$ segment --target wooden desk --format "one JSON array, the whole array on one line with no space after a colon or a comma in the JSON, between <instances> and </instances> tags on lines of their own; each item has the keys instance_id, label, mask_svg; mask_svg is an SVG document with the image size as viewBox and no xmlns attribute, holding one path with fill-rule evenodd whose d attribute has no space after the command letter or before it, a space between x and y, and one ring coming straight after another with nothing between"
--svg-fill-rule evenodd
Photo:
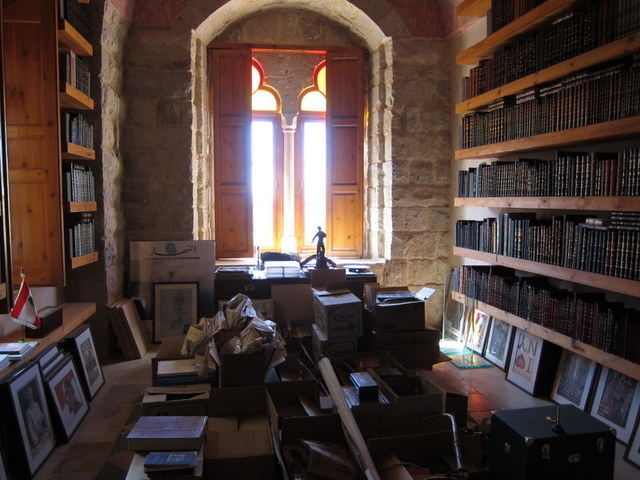
<instances>
[{"instance_id":1,"label":"wooden desk","mask_svg":"<svg viewBox=\"0 0 640 480\"><path fill-rule=\"evenodd\" d=\"M27 338L28 341L38 341L39 345L22 360L11 362L9 366L0 371L0 380L8 376L19 369L23 365L27 363L50 345L56 343L96 313L96 303L63 303L61 306L63 310L63 316L62 325L50 333L45 338L31 339ZM16 342L21 340L22 330L20 327L19 329L4 337L0 338L0 342Z\"/></svg>"}]
</instances>

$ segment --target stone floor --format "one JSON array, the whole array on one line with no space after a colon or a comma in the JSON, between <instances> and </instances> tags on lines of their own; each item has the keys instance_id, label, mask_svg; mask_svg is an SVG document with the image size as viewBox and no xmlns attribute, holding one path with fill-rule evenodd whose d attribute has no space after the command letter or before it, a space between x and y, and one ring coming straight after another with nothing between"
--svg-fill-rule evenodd
<instances>
[{"instance_id":1,"label":"stone floor","mask_svg":"<svg viewBox=\"0 0 640 480\"><path fill-rule=\"evenodd\" d=\"M90 411L69 443L58 446L35 476L33 480L124 480L132 454L124 445L117 445L119 438L122 442L121 433L135 408L139 408L139 401L146 386L150 385L151 372L150 365L150 354L142 360L126 361L103 365L105 383L91 403ZM478 422L491 415L492 410L530 407L550 404L545 400L535 398L505 380L504 372L495 367L472 369L459 369L449 362L436 365L435 370L468 393L469 399L469 415ZM624 447L619 443L616 453L616 465L615 480L630 480L640 478L640 472L623 460Z\"/></svg>"}]
</instances>

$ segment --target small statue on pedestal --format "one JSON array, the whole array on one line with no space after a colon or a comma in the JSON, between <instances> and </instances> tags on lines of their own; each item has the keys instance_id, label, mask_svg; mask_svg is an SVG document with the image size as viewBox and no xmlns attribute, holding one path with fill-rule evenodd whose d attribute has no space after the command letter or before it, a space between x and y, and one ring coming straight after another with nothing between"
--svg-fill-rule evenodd
<instances>
[{"instance_id":1,"label":"small statue on pedestal","mask_svg":"<svg viewBox=\"0 0 640 480\"><path fill-rule=\"evenodd\" d=\"M319 225L317 228L318 230L312 239L312 243L317 239L317 246L315 255L311 255L301 262L301 266L305 265L310 261L315 258L315 269L325 269L329 268L329 265L336 267L335 262L325 256L325 247L324 240L326 237L326 233L322 231L322 229Z\"/></svg>"}]
</instances>

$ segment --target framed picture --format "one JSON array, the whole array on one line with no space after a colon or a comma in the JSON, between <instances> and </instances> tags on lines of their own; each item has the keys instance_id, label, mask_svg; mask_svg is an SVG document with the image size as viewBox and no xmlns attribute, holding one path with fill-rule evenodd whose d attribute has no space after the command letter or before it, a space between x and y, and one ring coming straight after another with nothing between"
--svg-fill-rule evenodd
<instances>
[{"instance_id":1,"label":"framed picture","mask_svg":"<svg viewBox=\"0 0 640 480\"><path fill-rule=\"evenodd\" d=\"M595 375L597 364L592 360L567 350L563 350L558 370L551 393L551 398L556 402L562 404L572 404L584 411L589 398Z\"/></svg>"},{"instance_id":2,"label":"framed picture","mask_svg":"<svg viewBox=\"0 0 640 480\"><path fill-rule=\"evenodd\" d=\"M46 380L51 373L57 368L64 357L64 352L60 350L58 344L52 344L43 351L41 355L37 358L37 362L40 369L42 379L46 382Z\"/></svg>"},{"instance_id":3,"label":"framed picture","mask_svg":"<svg viewBox=\"0 0 640 480\"><path fill-rule=\"evenodd\" d=\"M443 338L457 342L464 342L463 331L463 321L465 318L465 306L461 303L453 299L451 294L453 287L453 273L447 273L444 277L444 294L445 302L443 308Z\"/></svg>"},{"instance_id":4,"label":"framed picture","mask_svg":"<svg viewBox=\"0 0 640 480\"><path fill-rule=\"evenodd\" d=\"M32 477L55 447L56 442L39 368L36 363L31 363L24 369L14 376L7 380L7 387L15 419L15 425L19 435L14 439L15 443L12 447L16 450L21 450L24 455L24 466L28 476Z\"/></svg>"},{"instance_id":5,"label":"framed picture","mask_svg":"<svg viewBox=\"0 0 640 480\"><path fill-rule=\"evenodd\" d=\"M159 342L168 337L182 336L186 333L189 327L197 322L198 282L188 282L184 283L154 283L154 323L153 325L154 341Z\"/></svg>"},{"instance_id":6,"label":"framed picture","mask_svg":"<svg viewBox=\"0 0 640 480\"><path fill-rule=\"evenodd\" d=\"M72 354L78 370L86 396L89 400L93 398L104 383L104 378L91 333L90 326L86 324L80 326L68 335L65 339L65 343Z\"/></svg>"},{"instance_id":7,"label":"framed picture","mask_svg":"<svg viewBox=\"0 0 640 480\"><path fill-rule=\"evenodd\" d=\"M640 385L638 381L632 378L608 368L603 368L600 374L590 414L616 430L618 439L624 443L628 442L637 417L640 404Z\"/></svg>"},{"instance_id":8,"label":"framed picture","mask_svg":"<svg viewBox=\"0 0 640 480\"><path fill-rule=\"evenodd\" d=\"M466 346L480 355L483 355L484 351L485 342L491 319L489 315L477 309L474 309L473 314L470 321L466 339Z\"/></svg>"},{"instance_id":9,"label":"framed picture","mask_svg":"<svg viewBox=\"0 0 640 480\"><path fill-rule=\"evenodd\" d=\"M638 420L635 427L626 450L623 458L628 462L635 466L636 468L640 469L640 420Z\"/></svg>"},{"instance_id":10,"label":"framed picture","mask_svg":"<svg viewBox=\"0 0 640 480\"><path fill-rule=\"evenodd\" d=\"M514 327L510 324L496 318L493 318L489 331L485 353L485 358L490 361L503 370L505 369L506 364L509 352L510 344L512 333Z\"/></svg>"},{"instance_id":11,"label":"framed picture","mask_svg":"<svg viewBox=\"0 0 640 480\"><path fill-rule=\"evenodd\" d=\"M512 344L508 370L506 379L534 396L549 395L555 376L562 349L551 343L520 329L515 329L514 339Z\"/></svg>"},{"instance_id":12,"label":"framed picture","mask_svg":"<svg viewBox=\"0 0 640 480\"><path fill-rule=\"evenodd\" d=\"M6 467L6 464L4 460L4 454L2 448L0 448L0 480L8 480L8 475Z\"/></svg>"},{"instance_id":13,"label":"framed picture","mask_svg":"<svg viewBox=\"0 0 640 480\"><path fill-rule=\"evenodd\" d=\"M89 410L74 363L70 355L65 355L64 359L58 369L46 382L50 400L60 427L60 432L65 441L69 440Z\"/></svg>"}]
</instances>

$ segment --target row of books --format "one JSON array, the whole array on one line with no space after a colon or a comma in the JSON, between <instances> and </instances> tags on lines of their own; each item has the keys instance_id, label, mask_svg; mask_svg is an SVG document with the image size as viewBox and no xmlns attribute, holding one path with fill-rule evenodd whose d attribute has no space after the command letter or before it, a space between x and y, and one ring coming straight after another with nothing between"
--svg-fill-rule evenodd
<instances>
[{"instance_id":1,"label":"row of books","mask_svg":"<svg viewBox=\"0 0 640 480\"><path fill-rule=\"evenodd\" d=\"M88 166L72 162L64 162L63 167L65 200L72 202L95 202L95 180L92 169Z\"/></svg>"},{"instance_id":2,"label":"row of books","mask_svg":"<svg viewBox=\"0 0 640 480\"><path fill-rule=\"evenodd\" d=\"M487 14L487 20L489 24L488 33L492 33L502 28L513 21L544 2L546 0L491 0L491 10Z\"/></svg>"},{"instance_id":3,"label":"row of books","mask_svg":"<svg viewBox=\"0 0 640 480\"><path fill-rule=\"evenodd\" d=\"M459 247L537 262L544 263L615 277L640 281L640 212L611 212L611 219L606 219L576 215L557 215L549 219L537 219L535 213L512 213L507 212L495 217L478 220L461 220L456 223L455 232L455 245Z\"/></svg>"},{"instance_id":4,"label":"row of books","mask_svg":"<svg viewBox=\"0 0 640 480\"><path fill-rule=\"evenodd\" d=\"M462 120L462 148L467 148L505 141L631 117L640 115L640 55L637 54L615 64L587 71L582 71L550 84L530 88L513 96L503 97L492 102L485 111L478 111L465 115Z\"/></svg>"},{"instance_id":5,"label":"row of books","mask_svg":"<svg viewBox=\"0 0 640 480\"><path fill-rule=\"evenodd\" d=\"M89 65L88 61L85 57L77 56L72 50L61 50L59 54L60 66L59 72L61 85L68 83L89 97L91 94L91 83Z\"/></svg>"},{"instance_id":6,"label":"row of books","mask_svg":"<svg viewBox=\"0 0 640 480\"><path fill-rule=\"evenodd\" d=\"M607 301L602 293L578 293L555 287L546 278L534 276L517 276L513 269L499 266L460 266L453 270L453 290L466 296L575 339L636 363L640 363L640 310L625 307L622 303Z\"/></svg>"},{"instance_id":7,"label":"row of books","mask_svg":"<svg viewBox=\"0 0 640 480\"><path fill-rule=\"evenodd\" d=\"M95 242L95 225L93 215L89 213L85 213L76 218L67 218L65 226L66 244L67 256L70 258L86 255L96 251Z\"/></svg>"},{"instance_id":8,"label":"row of books","mask_svg":"<svg viewBox=\"0 0 640 480\"><path fill-rule=\"evenodd\" d=\"M555 20L548 27L518 38L495 51L492 58L481 60L478 66L471 69L469 76L463 79L463 98L468 99L516 80L615 40L636 32L640 29L640 3L635 0L606 0L592 2L579 9L564 14ZM516 2L501 2L513 6ZM501 10L494 7L493 14Z\"/></svg>"},{"instance_id":9,"label":"row of books","mask_svg":"<svg viewBox=\"0 0 640 480\"><path fill-rule=\"evenodd\" d=\"M619 152L605 153L599 152L557 151L555 160L547 160L522 158L515 161L494 161L464 170L458 171L457 197L510 197L535 196L640 196L640 148L631 148Z\"/></svg>"},{"instance_id":10,"label":"row of books","mask_svg":"<svg viewBox=\"0 0 640 480\"><path fill-rule=\"evenodd\" d=\"M81 113L64 112L62 116L61 125L61 137L63 142L67 142L82 146L90 149L94 149L94 130L93 125L90 124Z\"/></svg>"},{"instance_id":11,"label":"row of books","mask_svg":"<svg viewBox=\"0 0 640 480\"><path fill-rule=\"evenodd\" d=\"M88 2L81 2L77 0L59 0L58 5L58 16L61 21L65 20L75 28L85 39L89 40L91 31L90 26L89 9Z\"/></svg>"}]
</instances>

